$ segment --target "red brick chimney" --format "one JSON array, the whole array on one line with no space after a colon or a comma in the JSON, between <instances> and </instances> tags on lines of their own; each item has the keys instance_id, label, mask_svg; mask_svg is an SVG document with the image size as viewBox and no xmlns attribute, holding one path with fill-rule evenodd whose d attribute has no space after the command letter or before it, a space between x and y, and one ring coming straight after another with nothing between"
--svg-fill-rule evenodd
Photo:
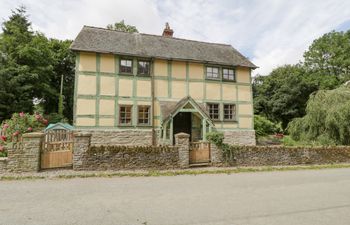
<instances>
[{"instance_id":1,"label":"red brick chimney","mask_svg":"<svg viewBox=\"0 0 350 225\"><path fill-rule=\"evenodd\" d=\"M167 37L173 37L173 35L174 31L171 29L170 28L169 24L170 23L166 22L164 31L163 32L162 36Z\"/></svg>"}]
</instances>

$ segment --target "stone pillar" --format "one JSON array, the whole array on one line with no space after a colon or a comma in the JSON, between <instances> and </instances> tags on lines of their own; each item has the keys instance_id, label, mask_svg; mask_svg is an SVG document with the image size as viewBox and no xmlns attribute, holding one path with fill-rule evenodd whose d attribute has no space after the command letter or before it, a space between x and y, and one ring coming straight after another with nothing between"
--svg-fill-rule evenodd
<instances>
[{"instance_id":1,"label":"stone pillar","mask_svg":"<svg viewBox=\"0 0 350 225\"><path fill-rule=\"evenodd\" d=\"M16 144L13 148L8 149L8 160L9 158L8 166L8 170L14 172L38 172L40 169L40 155L43 139L45 135L44 133L27 133L22 136L24 142Z\"/></svg>"},{"instance_id":2,"label":"stone pillar","mask_svg":"<svg viewBox=\"0 0 350 225\"><path fill-rule=\"evenodd\" d=\"M175 134L175 146L178 147L179 155L179 164L181 168L188 168L189 166L189 154L190 140L189 142L190 135L185 133L177 133L179 134Z\"/></svg>"},{"instance_id":3,"label":"stone pillar","mask_svg":"<svg viewBox=\"0 0 350 225\"><path fill-rule=\"evenodd\" d=\"M88 133L83 132L79 133L75 133L74 136L73 156L73 168L74 170L78 170L82 167L84 154L87 152L90 146L91 140L91 133Z\"/></svg>"}]
</instances>

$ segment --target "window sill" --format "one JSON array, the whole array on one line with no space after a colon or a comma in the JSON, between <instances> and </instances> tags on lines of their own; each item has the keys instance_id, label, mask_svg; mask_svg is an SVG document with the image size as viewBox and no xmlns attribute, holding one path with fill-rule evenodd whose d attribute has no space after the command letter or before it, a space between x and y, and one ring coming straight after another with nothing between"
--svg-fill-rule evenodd
<instances>
[{"instance_id":1,"label":"window sill","mask_svg":"<svg viewBox=\"0 0 350 225\"><path fill-rule=\"evenodd\" d=\"M225 82L229 82L236 83L236 80L232 80L224 79L221 81Z\"/></svg>"},{"instance_id":2,"label":"window sill","mask_svg":"<svg viewBox=\"0 0 350 225\"><path fill-rule=\"evenodd\" d=\"M238 123L238 121L236 120L224 120L221 122L229 122Z\"/></svg>"},{"instance_id":3,"label":"window sill","mask_svg":"<svg viewBox=\"0 0 350 225\"><path fill-rule=\"evenodd\" d=\"M146 77L150 78L152 77L148 74L137 74L138 77Z\"/></svg>"},{"instance_id":4,"label":"window sill","mask_svg":"<svg viewBox=\"0 0 350 225\"><path fill-rule=\"evenodd\" d=\"M133 73L120 73L117 75L126 76L133 76Z\"/></svg>"}]
</instances>

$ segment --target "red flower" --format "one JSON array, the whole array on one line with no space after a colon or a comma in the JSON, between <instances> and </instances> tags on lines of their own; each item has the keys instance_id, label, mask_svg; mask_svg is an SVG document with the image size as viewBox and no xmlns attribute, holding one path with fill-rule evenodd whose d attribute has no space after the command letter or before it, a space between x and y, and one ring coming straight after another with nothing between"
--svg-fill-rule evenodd
<instances>
[{"instance_id":1,"label":"red flower","mask_svg":"<svg viewBox=\"0 0 350 225\"><path fill-rule=\"evenodd\" d=\"M14 136L20 135L18 134L21 132L17 131L13 133L13 137Z\"/></svg>"},{"instance_id":2,"label":"red flower","mask_svg":"<svg viewBox=\"0 0 350 225\"><path fill-rule=\"evenodd\" d=\"M27 131L28 130L30 132L34 129L32 127L28 127Z\"/></svg>"},{"instance_id":3,"label":"red flower","mask_svg":"<svg viewBox=\"0 0 350 225\"><path fill-rule=\"evenodd\" d=\"M3 130L6 130L9 126L6 122L3 126Z\"/></svg>"},{"instance_id":4,"label":"red flower","mask_svg":"<svg viewBox=\"0 0 350 225\"><path fill-rule=\"evenodd\" d=\"M44 119L42 121L46 126L48 124L48 120Z\"/></svg>"},{"instance_id":5,"label":"red flower","mask_svg":"<svg viewBox=\"0 0 350 225\"><path fill-rule=\"evenodd\" d=\"M2 139L5 143L6 142L7 138L6 136L1 136L1 141Z\"/></svg>"},{"instance_id":6,"label":"red flower","mask_svg":"<svg viewBox=\"0 0 350 225\"><path fill-rule=\"evenodd\" d=\"M20 117L24 117L25 116L24 112L20 112L19 115Z\"/></svg>"}]
</instances>

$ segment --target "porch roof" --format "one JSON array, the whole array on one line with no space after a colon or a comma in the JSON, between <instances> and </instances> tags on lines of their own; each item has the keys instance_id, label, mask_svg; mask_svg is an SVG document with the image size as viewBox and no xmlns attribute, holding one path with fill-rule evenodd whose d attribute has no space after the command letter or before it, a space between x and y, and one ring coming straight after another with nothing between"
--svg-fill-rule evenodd
<instances>
[{"instance_id":1,"label":"porch roof","mask_svg":"<svg viewBox=\"0 0 350 225\"><path fill-rule=\"evenodd\" d=\"M187 96L177 102L171 101L160 101L161 115L162 113L163 123L164 123L171 119L172 117L176 115L179 110L189 103L212 125L213 125L213 122L210 117L208 113L204 104L202 103L197 103L194 99L189 96Z\"/></svg>"}]
</instances>

